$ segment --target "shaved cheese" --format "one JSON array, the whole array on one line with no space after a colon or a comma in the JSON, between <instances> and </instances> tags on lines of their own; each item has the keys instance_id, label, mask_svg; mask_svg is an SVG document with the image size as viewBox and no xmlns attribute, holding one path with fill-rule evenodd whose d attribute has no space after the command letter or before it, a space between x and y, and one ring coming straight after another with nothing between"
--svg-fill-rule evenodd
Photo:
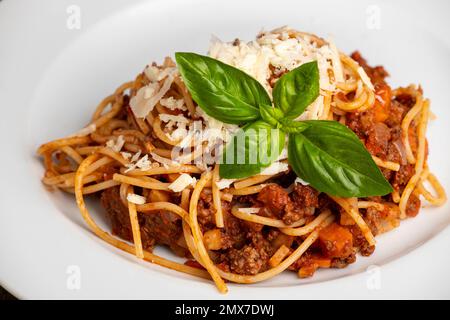
<instances>
[{"instance_id":1,"label":"shaved cheese","mask_svg":"<svg viewBox=\"0 0 450 320\"><path fill-rule=\"evenodd\" d=\"M259 212L260 210L260 208L249 207L247 208L239 208L239 211L247 214L254 214Z\"/></svg>"},{"instance_id":2,"label":"shaved cheese","mask_svg":"<svg viewBox=\"0 0 450 320\"><path fill-rule=\"evenodd\" d=\"M143 171L148 170L151 168L151 162L148 158L148 155L144 155L140 160L136 162L136 167L137 167Z\"/></svg>"},{"instance_id":3,"label":"shaved cheese","mask_svg":"<svg viewBox=\"0 0 450 320\"><path fill-rule=\"evenodd\" d=\"M199 107L197 107L196 110L196 115L204 119L207 126L207 127L216 129L221 130L223 126L224 123L208 115Z\"/></svg>"},{"instance_id":4,"label":"shaved cheese","mask_svg":"<svg viewBox=\"0 0 450 320\"><path fill-rule=\"evenodd\" d=\"M156 88L153 86L147 86L142 89L144 89L143 92L143 98L145 99L149 99L155 94Z\"/></svg>"},{"instance_id":5,"label":"shaved cheese","mask_svg":"<svg viewBox=\"0 0 450 320\"><path fill-rule=\"evenodd\" d=\"M238 68L257 79L271 94L273 82L283 74L305 63L316 60L319 68L321 95L325 95L327 91L332 92L337 90L336 83L345 81L343 70L338 50L332 41L319 44L311 37L286 27L282 27L268 32L262 32L255 41L246 43L242 41L227 43L215 38L211 40L209 55L214 58ZM302 120L318 119L323 109L323 97L307 107Z\"/></svg>"},{"instance_id":6,"label":"shaved cheese","mask_svg":"<svg viewBox=\"0 0 450 320\"><path fill-rule=\"evenodd\" d=\"M174 67L167 67L169 68L162 69L159 74L157 80L160 81L166 78L166 77L173 76L177 73L177 69Z\"/></svg>"},{"instance_id":7,"label":"shaved cheese","mask_svg":"<svg viewBox=\"0 0 450 320\"><path fill-rule=\"evenodd\" d=\"M164 99L164 98L160 100L160 104L165 107L171 110L180 109L178 110L186 111L187 109L186 105L184 104L184 100L182 99L175 99L172 97L171 97Z\"/></svg>"},{"instance_id":8,"label":"shaved cheese","mask_svg":"<svg viewBox=\"0 0 450 320\"><path fill-rule=\"evenodd\" d=\"M132 154L128 152L121 152L122 157L127 160L129 160L132 156Z\"/></svg>"},{"instance_id":9,"label":"shaved cheese","mask_svg":"<svg viewBox=\"0 0 450 320\"><path fill-rule=\"evenodd\" d=\"M197 183L197 179L194 177L192 177L192 181L191 186L194 187L195 187Z\"/></svg>"},{"instance_id":10,"label":"shaved cheese","mask_svg":"<svg viewBox=\"0 0 450 320\"><path fill-rule=\"evenodd\" d=\"M158 83L152 83L139 89L134 97L131 98L130 102L130 106L133 113L137 118L144 118L152 111L155 106L164 96L170 88L171 85L174 79L172 74L168 74L163 84L160 89Z\"/></svg>"},{"instance_id":11,"label":"shaved cheese","mask_svg":"<svg viewBox=\"0 0 450 320\"><path fill-rule=\"evenodd\" d=\"M160 114L159 116L161 120L161 121L165 122L184 123L189 123L190 121L189 119L182 115L161 114Z\"/></svg>"},{"instance_id":12,"label":"shaved cheese","mask_svg":"<svg viewBox=\"0 0 450 320\"><path fill-rule=\"evenodd\" d=\"M151 82L156 82L160 81L164 79L169 75L174 75L175 71L176 73L176 68L172 67L170 67L162 69L156 66L152 65L149 66L148 65L144 71L144 73Z\"/></svg>"},{"instance_id":13,"label":"shaved cheese","mask_svg":"<svg viewBox=\"0 0 450 320\"><path fill-rule=\"evenodd\" d=\"M328 40L329 46L332 54L331 55L332 64L333 68L333 71L336 82L344 82L345 80L342 65L340 60L339 53L333 41L332 40Z\"/></svg>"},{"instance_id":14,"label":"shaved cheese","mask_svg":"<svg viewBox=\"0 0 450 320\"><path fill-rule=\"evenodd\" d=\"M180 166L180 163L177 162L166 158L162 157L155 153L151 153L151 155L155 161L159 162L160 163L165 167L174 166Z\"/></svg>"},{"instance_id":15,"label":"shaved cheese","mask_svg":"<svg viewBox=\"0 0 450 320\"><path fill-rule=\"evenodd\" d=\"M116 140L112 139L111 139L106 142L106 146L113 150L115 152L120 152L125 143L125 141L123 135L119 135L117 139Z\"/></svg>"},{"instance_id":16,"label":"shaved cheese","mask_svg":"<svg viewBox=\"0 0 450 320\"><path fill-rule=\"evenodd\" d=\"M68 136L70 137L81 137L89 135L94 132L96 131L96 124L94 123L91 124L83 128L75 133L71 135Z\"/></svg>"},{"instance_id":17,"label":"shaved cheese","mask_svg":"<svg viewBox=\"0 0 450 320\"><path fill-rule=\"evenodd\" d=\"M139 151L132 156L130 160L130 163L125 165L127 169L126 168L125 173L136 169L137 167L137 163L139 160L141 153L140 149ZM146 160L144 159L142 163L141 161L141 166L144 166L144 164ZM124 153L122 151L122 157ZM148 157L147 155L147 159L148 161ZM141 169L144 170L146 169Z\"/></svg>"},{"instance_id":18,"label":"shaved cheese","mask_svg":"<svg viewBox=\"0 0 450 320\"><path fill-rule=\"evenodd\" d=\"M208 142L207 149L211 149L215 143L219 141L228 142L233 133L239 129L238 125L226 124L206 114L200 107L196 107L196 115L204 120L203 123L205 126L204 130L202 130L202 134L201 138L199 142Z\"/></svg>"},{"instance_id":19,"label":"shaved cheese","mask_svg":"<svg viewBox=\"0 0 450 320\"><path fill-rule=\"evenodd\" d=\"M194 179L189 175L185 173L183 173L173 182L168 186L168 188L175 192L180 192L186 188L194 182Z\"/></svg>"},{"instance_id":20,"label":"shaved cheese","mask_svg":"<svg viewBox=\"0 0 450 320\"><path fill-rule=\"evenodd\" d=\"M159 83L150 83L150 84L139 89L136 93L130 100L130 107L136 117L140 117L149 112L154 108L149 107L148 104L149 99L154 95L157 90L159 90Z\"/></svg>"},{"instance_id":21,"label":"shaved cheese","mask_svg":"<svg viewBox=\"0 0 450 320\"><path fill-rule=\"evenodd\" d=\"M294 182L296 184L300 184L305 186L310 184L299 177L297 177Z\"/></svg>"},{"instance_id":22,"label":"shaved cheese","mask_svg":"<svg viewBox=\"0 0 450 320\"><path fill-rule=\"evenodd\" d=\"M220 180L216 182L216 185L219 190L221 190L229 187L236 179L220 179Z\"/></svg>"},{"instance_id":23,"label":"shaved cheese","mask_svg":"<svg viewBox=\"0 0 450 320\"><path fill-rule=\"evenodd\" d=\"M188 131L186 128L180 127L170 133L169 138L173 141L178 141L182 139L187 136L188 132Z\"/></svg>"},{"instance_id":24,"label":"shaved cheese","mask_svg":"<svg viewBox=\"0 0 450 320\"><path fill-rule=\"evenodd\" d=\"M136 194L130 193L127 196L127 201L128 201L135 204L141 205L146 203L146 198L142 196Z\"/></svg>"},{"instance_id":25,"label":"shaved cheese","mask_svg":"<svg viewBox=\"0 0 450 320\"><path fill-rule=\"evenodd\" d=\"M140 150L136 153L135 153L131 159L131 162L135 162L138 161L139 157L140 159L141 154L141 150Z\"/></svg>"},{"instance_id":26,"label":"shaved cheese","mask_svg":"<svg viewBox=\"0 0 450 320\"><path fill-rule=\"evenodd\" d=\"M287 163L279 162L275 162L268 166L268 167L261 171L260 175L274 175L288 170L288 165Z\"/></svg>"},{"instance_id":27,"label":"shaved cheese","mask_svg":"<svg viewBox=\"0 0 450 320\"><path fill-rule=\"evenodd\" d=\"M357 71L363 82L370 90L374 91L374 89L373 84L372 84L370 79L362 67L358 67Z\"/></svg>"},{"instance_id":28,"label":"shaved cheese","mask_svg":"<svg viewBox=\"0 0 450 320\"><path fill-rule=\"evenodd\" d=\"M324 110L324 97L320 94L313 103L309 106L307 110L303 112L300 116L296 118L296 120L300 120L317 119L321 116Z\"/></svg>"},{"instance_id":29,"label":"shaved cheese","mask_svg":"<svg viewBox=\"0 0 450 320\"><path fill-rule=\"evenodd\" d=\"M149 80L153 82L157 82L158 81L158 77L160 72L160 70L158 67L151 65L152 66L147 66L147 67L144 71L145 74Z\"/></svg>"}]
</instances>

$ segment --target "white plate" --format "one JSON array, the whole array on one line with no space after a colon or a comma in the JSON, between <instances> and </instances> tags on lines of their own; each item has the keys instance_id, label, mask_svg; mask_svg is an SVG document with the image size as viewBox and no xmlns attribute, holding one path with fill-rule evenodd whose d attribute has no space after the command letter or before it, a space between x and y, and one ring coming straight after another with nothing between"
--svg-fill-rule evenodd
<instances>
[{"instance_id":1,"label":"white plate","mask_svg":"<svg viewBox=\"0 0 450 320\"><path fill-rule=\"evenodd\" d=\"M261 28L268 29L287 24L295 28L334 38L339 48L346 52L359 49L371 64L383 64L391 75L390 81L394 86L421 83L438 119L430 125L428 133L430 145L430 166L449 191L450 185L448 138L450 134L448 100L450 89L448 80L450 43L448 35L450 23L446 15L450 8L448 1L429 1L425 4L406 1L392 3L383 1L198 1L97 1L77 0L32 1L17 0L0 2L0 96L2 114L0 132L2 139L0 205L0 283L20 298L224 298L228 299L257 298L271 299L288 298L450 298L449 254L450 230L447 226L450 220L449 207L424 209L417 218L403 222L400 228L378 238L377 250L370 258L358 257L358 261L347 269L319 271L313 279L299 280L294 273L286 273L267 282L246 286L230 284L228 296L220 295L211 283L142 262L109 246L92 235L81 219L72 197L46 191L40 182L43 169L34 152L42 142L74 132L87 122L96 104L123 82L130 80L150 61L158 61L177 50L206 52L211 33L229 41L235 38L252 39ZM81 9L81 29L68 29L66 20ZM79 270L80 288L73 280Z\"/></svg>"}]
</instances>

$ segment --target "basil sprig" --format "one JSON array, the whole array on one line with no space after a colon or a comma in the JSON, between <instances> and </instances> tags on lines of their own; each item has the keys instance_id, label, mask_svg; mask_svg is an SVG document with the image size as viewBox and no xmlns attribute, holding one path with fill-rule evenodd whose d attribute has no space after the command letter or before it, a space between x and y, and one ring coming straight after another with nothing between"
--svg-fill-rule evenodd
<instances>
[{"instance_id":1,"label":"basil sprig","mask_svg":"<svg viewBox=\"0 0 450 320\"><path fill-rule=\"evenodd\" d=\"M243 178L260 173L262 168L269 166L279 155L283 149L285 140L285 134L279 129L273 129L271 125L261 120L257 120L244 126L241 130L234 135L222 156L223 160L220 166L220 176L223 178Z\"/></svg>"},{"instance_id":2,"label":"basil sprig","mask_svg":"<svg viewBox=\"0 0 450 320\"><path fill-rule=\"evenodd\" d=\"M202 109L210 116L225 123L236 124L240 124L256 120L260 118L259 106L262 104L271 104L269 95L259 82L242 71L231 66L209 57L191 53L178 52L175 55L178 67L183 79L193 98Z\"/></svg>"},{"instance_id":3,"label":"basil sprig","mask_svg":"<svg viewBox=\"0 0 450 320\"><path fill-rule=\"evenodd\" d=\"M309 120L305 122L310 126L300 134L293 134L289 136L288 153L289 162L298 176L307 181L315 188L328 194L341 197L362 197L382 195L392 192L392 187L386 180L374 162L371 156L353 131L336 121Z\"/></svg>"},{"instance_id":4,"label":"basil sprig","mask_svg":"<svg viewBox=\"0 0 450 320\"><path fill-rule=\"evenodd\" d=\"M319 75L317 61L307 63L303 64L299 67L283 75L275 84L273 91L273 95L274 105L282 110L285 118L293 119L302 114L307 107L316 99L319 94Z\"/></svg>"},{"instance_id":5,"label":"basil sprig","mask_svg":"<svg viewBox=\"0 0 450 320\"><path fill-rule=\"evenodd\" d=\"M220 166L220 177L225 178L243 178L260 173L262 169L270 165L280 154L284 146L285 134L289 134L288 157L289 163L297 175L316 189L331 195L343 197L362 197L384 195L392 192L392 187L383 175L364 146L355 134L345 126L335 121L321 121L317 120L295 121L319 95L319 73L317 61L306 63L285 74L277 81L273 90L273 107L268 94L259 82L240 70L212 58L192 53L179 53L175 54L178 68L194 100L208 115L226 123L239 124L244 125L227 146L222 156L223 162Z\"/></svg>"}]
</instances>

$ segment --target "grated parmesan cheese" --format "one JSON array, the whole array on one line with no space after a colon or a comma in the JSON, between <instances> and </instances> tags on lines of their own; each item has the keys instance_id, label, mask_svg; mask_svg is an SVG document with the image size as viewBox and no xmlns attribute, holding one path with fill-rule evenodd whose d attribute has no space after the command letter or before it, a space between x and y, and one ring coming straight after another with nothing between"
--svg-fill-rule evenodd
<instances>
[{"instance_id":1,"label":"grated parmesan cheese","mask_svg":"<svg viewBox=\"0 0 450 320\"><path fill-rule=\"evenodd\" d=\"M164 98L160 100L160 104L165 107L171 110L176 110L176 109L184 111L187 111L187 107L184 103L184 100L182 99L175 99L172 97L168 97L170 98Z\"/></svg>"},{"instance_id":2,"label":"grated parmesan cheese","mask_svg":"<svg viewBox=\"0 0 450 320\"><path fill-rule=\"evenodd\" d=\"M173 182L168 186L168 188L175 192L180 192L186 188L194 183L196 183L196 180L189 175L185 173L183 173Z\"/></svg>"},{"instance_id":3,"label":"grated parmesan cheese","mask_svg":"<svg viewBox=\"0 0 450 320\"><path fill-rule=\"evenodd\" d=\"M169 67L162 69L158 67L153 65L150 65L145 68L144 73L148 79L152 82L156 82L160 81L164 79L170 75L174 75L177 71L178 70L174 67Z\"/></svg>"},{"instance_id":4,"label":"grated parmesan cheese","mask_svg":"<svg viewBox=\"0 0 450 320\"><path fill-rule=\"evenodd\" d=\"M182 115L161 114L159 114L159 115L161 121L171 123L172 126L177 123L182 123L186 124L191 122L190 121L189 119Z\"/></svg>"},{"instance_id":5,"label":"grated parmesan cheese","mask_svg":"<svg viewBox=\"0 0 450 320\"><path fill-rule=\"evenodd\" d=\"M296 184L300 184L305 186L310 184L299 177L296 177L295 181L293 182Z\"/></svg>"},{"instance_id":6,"label":"grated parmesan cheese","mask_svg":"<svg viewBox=\"0 0 450 320\"><path fill-rule=\"evenodd\" d=\"M141 150L140 150L136 153L135 153L131 159L131 162L135 162L138 161L139 157L140 159L141 154Z\"/></svg>"},{"instance_id":7,"label":"grated parmesan cheese","mask_svg":"<svg viewBox=\"0 0 450 320\"><path fill-rule=\"evenodd\" d=\"M357 71L363 82L370 90L374 91L374 89L373 84L372 84L370 79L362 67L358 67Z\"/></svg>"},{"instance_id":8,"label":"grated parmesan cheese","mask_svg":"<svg viewBox=\"0 0 450 320\"><path fill-rule=\"evenodd\" d=\"M122 157L127 160L129 160L132 156L132 154L128 152L121 152Z\"/></svg>"},{"instance_id":9,"label":"grated parmesan cheese","mask_svg":"<svg viewBox=\"0 0 450 320\"><path fill-rule=\"evenodd\" d=\"M146 203L146 198L142 196L136 194L130 193L127 196L127 201L128 201L135 204L141 205Z\"/></svg>"},{"instance_id":10,"label":"grated parmesan cheese","mask_svg":"<svg viewBox=\"0 0 450 320\"><path fill-rule=\"evenodd\" d=\"M220 179L220 180L216 182L216 185L219 190L226 189L224 188L229 188L231 184L235 181L237 180L235 179Z\"/></svg>"},{"instance_id":11,"label":"grated parmesan cheese","mask_svg":"<svg viewBox=\"0 0 450 320\"><path fill-rule=\"evenodd\" d=\"M188 135L188 130L184 127L178 127L178 128L171 132L169 136L169 140L170 139L173 141L177 141L181 140Z\"/></svg>"},{"instance_id":12,"label":"grated parmesan cheese","mask_svg":"<svg viewBox=\"0 0 450 320\"><path fill-rule=\"evenodd\" d=\"M135 96L130 99L130 107L134 114L138 118L145 118L152 111L155 106L164 96L169 90L174 78L170 72L165 79L163 85L160 87L158 82L148 84L148 85L143 87L138 90Z\"/></svg>"},{"instance_id":13,"label":"grated parmesan cheese","mask_svg":"<svg viewBox=\"0 0 450 320\"><path fill-rule=\"evenodd\" d=\"M92 133L94 133L96 130L96 124L94 123L91 124L85 127L71 135L67 136L70 137L81 137L89 135Z\"/></svg>"},{"instance_id":14,"label":"grated parmesan cheese","mask_svg":"<svg viewBox=\"0 0 450 320\"><path fill-rule=\"evenodd\" d=\"M144 155L141 159L136 162L136 167L137 167L143 171L148 170L151 168L151 162L148 158L148 155Z\"/></svg>"},{"instance_id":15,"label":"grated parmesan cheese","mask_svg":"<svg viewBox=\"0 0 450 320\"><path fill-rule=\"evenodd\" d=\"M260 172L260 175L274 175L288 170L288 165L287 163L279 162L273 162L272 164L264 169Z\"/></svg>"},{"instance_id":16,"label":"grated parmesan cheese","mask_svg":"<svg viewBox=\"0 0 450 320\"><path fill-rule=\"evenodd\" d=\"M164 157L160 156L157 154L152 152L151 155L155 161L159 162L160 163L165 167L176 166L180 166L180 163L176 161L171 160Z\"/></svg>"},{"instance_id":17,"label":"grated parmesan cheese","mask_svg":"<svg viewBox=\"0 0 450 320\"><path fill-rule=\"evenodd\" d=\"M125 174L126 173L133 170L137 168L137 163L139 160L141 153L140 149L139 151L132 156L130 160L130 163L125 165L127 169L125 170ZM145 170L147 169L143 169L141 170ZM123 152L122 155L123 157ZM148 160L148 155L147 158ZM141 164L142 166L142 161ZM126 156L128 156L127 154Z\"/></svg>"},{"instance_id":18,"label":"grated parmesan cheese","mask_svg":"<svg viewBox=\"0 0 450 320\"><path fill-rule=\"evenodd\" d=\"M119 135L117 139L116 140L112 139L111 139L106 142L106 146L113 150L115 152L120 152L125 143L125 141L123 135Z\"/></svg>"},{"instance_id":19,"label":"grated parmesan cheese","mask_svg":"<svg viewBox=\"0 0 450 320\"><path fill-rule=\"evenodd\" d=\"M317 60L320 74L320 86L322 99L319 99L308 107L301 120L318 119L322 113L323 107L323 97L327 91L333 92L336 91L336 83L345 81L345 79L340 59L339 52L334 44L331 40L319 47L308 35L297 33L287 27L283 27L267 32L262 32L255 41L247 42L229 43L223 42L214 37L211 41L209 52L210 56L223 62L234 66L249 74L261 83L270 94L272 90L269 79L278 78L282 74L310 61Z\"/></svg>"}]
</instances>

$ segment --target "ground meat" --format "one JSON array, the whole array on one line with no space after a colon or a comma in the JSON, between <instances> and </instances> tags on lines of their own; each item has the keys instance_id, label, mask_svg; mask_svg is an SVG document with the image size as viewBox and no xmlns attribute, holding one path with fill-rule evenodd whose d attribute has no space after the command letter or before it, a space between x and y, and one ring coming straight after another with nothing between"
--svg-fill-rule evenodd
<instances>
[{"instance_id":1,"label":"ground meat","mask_svg":"<svg viewBox=\"0 0 450 320\"><path fill-rule=\"evenodd\" d=\"M231 206L229 202L225 201L221 201L222 212L224 220L224 228L221 228L222 237L226 243L225 247L241 247L245 240L245 234L247 230L253 228L261 230L262 225L244 221L234 217L231 213ZM198 221L203 233L216 228L215 219L215 209L212 197L212 194L205 189L201 192L198 207Z\"/></svg>"},{"instance_id":2,"label":"ground meat","mask_svg":"<svg viewBox=\"0 0 450 320\"><path fill-rule=\"evenodd\" d=\"M227 259L229 266L230 270L238 274L248 274L253 275L258 273L267 261L268 257L262 253L262 254L255 248L251 246L246 245L241 250L232 249L228 252Z\"/></svg>"},{"instance_id":3,"label":"ground meat","mask_svg":"<svg viewBox=\"0 0 450 320\"><path fill-rule=\"evenodd\" d=\"M260 232L247 232L247 238L250 242L242 248L238 249L233 248L228 251L225 256L225 259L230 270L239 274L256 274L267 269L267 264L269 259L273 253L273 251L268 240L264 238L263 234Z\"/></svg>"},{"instance_id":4,"label":"ground meat","mask_svg":"<svg viewBox=\"0 0 450 320\"><path fill-rule=\"evenodd\" d=\"M275 216L283 220L284 223L291 224L306 216L310 216L314 214L314 209L318 207L318 192L310 187L296 184L290 196L281 186L273 184L265 187L261 190L257 197L257 199L262 207L258 214L266 216Z\"/></svg>"},{"instance_id":5,"label":"ground meat","mask_svg":"<svg viewBox=\"0 0 450 320\"><path fill-rule=\"evenodd\" d=\"M229 205L225 206L222 206L222 210L224 218L224 228L222 228L222 232L230 239L231 243L231 247L238 248L242 247L245 243L246 237L245 231L248 226L243 226L242 222L243 221L233 216L230 212Z\"/></svg>"},{"instance_id":6,"label":"ground meat","mask_svg":"<svg viewBox=\"0 0 450 320\"><path fill-rule=\"evenodd\" d=\"M344 268L348 266L350 264L355 262L356 260L356 255L355 250L351 250L353 251L347 256L343 258L336 258L332 259L331 264L330 266L333 268Z\"/></svg>"},{"instance_id":7,"label":"ground meat","mask_svg":"<svg viewBox=\"0 0 450 320\"><path fill-rule=\"evenodd\" d=\"M391 127L396 127L400 126L403 119L408 109L407 107L396 100L392 100L390 105L389 112L389 116L386 121L386 124Z\"/></svg>"},{"instance_id":8,"label":"ground meat","mask_svg":"<svg viewBox=\"0 0 450 320\"><path fill-rule=\"evenodd\" d=\"M369 207L366 211L364 215L364 219L369 227L371 231L374 236L378 234L379 233L378 229L382 219L381 214L381 212L372 207Z\"/></svg>"},{"instance_id":9,"label":"ground meat","mask_svg":"<svg viewBox=\"0 0 450 320\"><path fill-rule=\"evenodd\" d=\"M200 194L200 198L198 204L198 218L199 224L203 226L208 230L213 227L214 227L215 223L214 216L215 215L215 211L213 203L212 195L211 193L207 193L203 190Z\"/></svg>"},{"instance_id":10,"label":"ground meat","mask_svg":"<svg viewBox=\"0 0 450 320\"><path fill-rule=\"evenodd\" d=\"M357 225L353 225L347 227L352 234L353 236L353 245L356 250L359 251L360 254L364 256L369 256L374 252L375 248L375 246L371 246L367 241L362 233L360 229Z\"/></svg>"},{"instance_id":11,"label":"ground meat","mask_svg":"<svg viewBox=\"0 0 450 320\"><path fill-rule=\"evenodd\" d=\"M277 185L273 184L265 187L260 191L256 199L261 202L264 206L271 210L274 214L279 216L284 210L289 201L290 201L288 193L281 187Z\"/></svg>"},{"instance_id":12,"label":"ground meat","mask_svg":"<svg viewBox=\"0 0 450 320\"><path fill-rule=\"evenodd\" d=\"M305 186L300 184L296 184L292 193L292 199L296 206L307 207L312 207L317 208L319 205L319 196L318 198L319 193L318 191L309 186Z\"/></svg>"},{"instance_id":13,"label":"ground meat","mask_svg":"<svg viewBox=\"0 0 450 320\"><path fill-rule=\"evenodd\" d=\"M161 210L160 212L153 212L150 214L139 214L139 223L141 227L141 237L143 242L154 240L159 244L167 245L171 247L179 248L177 242L182 235L181 218L177 215L171 212Z\"/></svg>"},{"instance_id":14,"label":"ground meat","mask_svg":"<svg viewBox=\"0 0 450 320\"><path fill-rule=\"evenodd\" d=\"M313 257L313 252L310 247L303 255L292 264L290 265L288 269L293 271L297 271L301 268L312 264Z\"/></svg>"},{"instance_id":15,"label":"ground meat","mask_svg":"<svg viewBox=\"0 0 450 320\"><path fill-rule=\"evenodd\" d=\"M366 143L366 147L371 154L382 158L386 158L389 148L389 140L391 139L391 135L389 127L383 123L375 123L369 130Z\"/></svg>"},{"instance_id":16,"label":"ground meat","mask_svg":"<svg viewBox=\"0 0 450 320\"><path fill-rule=\"evenodd\" d=\"M372 109L362 112L347 113L346 118L346 125L353 131L354 131L357 136L364 141L365 141L374 124L374 115Z\"/></svg>"},{"instance_id":17,"label":"ground meat","mask_svg":"<svg viewBox=\"0 0 450 320\"><path fill-rule=\"evenodd\" d=\"M178 216L170 212L164 211L150 213L149 215L140 213L138 217L141 230L141 240L145 249L151 249L155 243L169 246L175 252L181 255L186 255L189 253L177 243L182 235L181 220ZM115 187L104 190L101 196L101 202L106 211L106 213L110 220L112 225L112 233L128 241L133 241L131 226L128 209L122 202L120 198L120 192L119 187Z\"/></svg>"},{"instance_id":18,"label":"ground meat","mask_svg":"<svg viewBox=\"0 0 450 320\"><path fill-rule=\"evenodd\" d=\"M101 197L101 203L104 208L112 226L112 233L127 241L132 241L132 236L131 225L130 221L127 207L125 207L120 198L120 192L118 186L113 188L109 188L102 192Z\"/></svg>"},{"instance_id":19,"label":"ground meat","mask_svg":"<svg viewBox=\"0 0 450 320\"><path fill-rule=\"evenodd\" d=\"M414 174L415 170L414 165L410 164L406 164L408 165L401 165L399 171L396 172L391 182L391 183L395 190L399 190L403 188Z\"/></svg>"}]
</instances>

